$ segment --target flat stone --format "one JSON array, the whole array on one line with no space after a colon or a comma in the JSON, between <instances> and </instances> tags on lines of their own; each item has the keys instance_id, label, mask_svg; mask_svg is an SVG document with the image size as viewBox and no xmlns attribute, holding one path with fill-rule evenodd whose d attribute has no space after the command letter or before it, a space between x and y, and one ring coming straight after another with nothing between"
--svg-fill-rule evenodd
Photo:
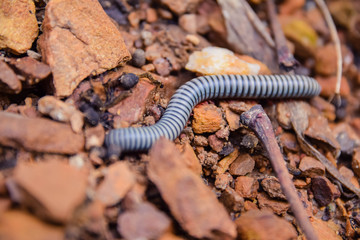
<instances>
[{"instance_id":1,"label":"flat stone","mask_svg":"<svg viewBox=\"0 0 360 240\"><path fill-rule=\"evenodd\" d=\"M160 211L154 206L149 203L145 202L140 204L134 209L128 210L123 213L119 215L118 221L118 230L122 237L126 239L157 239L165 233L165 232L170 230L171 225L171 221L169 217L164 213Z\"/></svg>"},{"instance_id":2,"label":"flat stone","mask_svg":"<svg viewBox=\"0 0 360 240\"><path fill-rule=\"evenodd\" d=\"M268 211L250 210L239 217L235 222L237 226L238 233L238 237L243 240L258 239L264 240L281 239L297 239L297 233L293 226L288 222L282 218L279 217Z\"/></svg>"},{"instance_id":3,"label":"flat stone","mask_svg":"<svg viewBox=\"0 0 360 240\"><path fill-rule=\"evenodd\" d=\"M276 198L284 200L286 200L286 198L282 191L281 186L279 180L275 177L265 177L261 182L261 186L263 187L264 191L268 193L271 198Z\"/></svg>"},{"instance_id":4,"label":"flat stone","mask_svg":"<svg viewBox=\"0 0 360 240\"><path fill-rule=\"evenodd\" d=\"M257 196L258 204L260 209L265 210L269 210L277 214L278 215L282 215L286 213L290 207L289 203L286 202L273 199L272 199L265 193L259 193Z\"/></svg>"},{"instance_id":5,"label":"flat stone","mask_svg":"<svg viewBox=\"0 0 360 240\"><path fill-rule=\"evenodd\" d=\"M0 7L0 20L1 24L0 29L0 49L9 49L13 52L17 54L22 54L31 48L33 42L38 34L38 25L35 13L35 3L31 0L2 0Z\"/></svg>"},{"instance_id":6,"label":"flat stone","mask_svg":"<svg viewBox=\"0 0 360 240\"><path fill-rule=\"evenodd\" d=\"M20 163L16 167L12 178L10 178L10 193L14 192L14 190L20 194L19 200L21 205L29 207L38 215L47 219L60 223L65 223L71 219L75 209L86 199L86 191L88 183L88 172L83 169L78 169L69 165L68 163L55 160L51 160L46 162L39 162L35 164Z\"/></svg>"},{"instance_id":7,"label":"flat stone","mask_svg":"<svg viewBox=\"0 0 360 240\"><path fill-rule=\"evenodd\" d=\"M312 178L311 184L311 188L314 194L314 199L318 202L320 206L326 206L337 198L340 197L340 192L337 187L333 184L325 177L321 176L316 176L318 177Z\"/></svg>"},{"instance_id":8,"label":"flat stone","mask_svg":"<svg viewBox=\"0 0 360 240\"><path fill-rule=\"evenodd\" d=\"M193 114L193 119L192 123L193 131L198 134L215 132L221 128L224 124L224 121L222 117L222 113L220 109L213 104L211 104L203 103L196 106L193 110L194 116Z\"/></svg>"},{"instance_id":9,"label":"flat stone","mask_svg":"<svg viewBox=\"0 0 360 240\"><path fill-rule=\"evenodd\" d=\"M246 198L253 199L257 196L257 192L259 188L259 183L256 178L245 176L240 176L236 178L235 183L235 190L241 197Z\"/></svg>"},{"instance_id":10,"label":"flat stone","mask_svg":"<svg viewBox=\"0 0 360 240\"><path fill-rule=\"evenodd\" d=\"M83 133L75 134L69 125L42 118L27 118L16 114L4 112L0 112L0 145L2 145L17 148L23 148L30 151L69 154L75 154L82 151L84 147L84 138Z\"/></svg>"},{"instance_id":11,"label":"flat stone","mask_svg":"<svg viewBox=\"0 0 360 240\"><path fill-rule=\"evenodd\" d=\"M105 177L104 181L101 183L96 191L95 197L100 201L107 206L111 206L114 205L120 201L135 183L135 177L129 168L126 162L116 162L108 167Z\"/></svg>"},{"instance_id":12,"label":"flat stone","mask_svg":"<svg viewBox=\"0 0 360 240\"><path fill-rule=\"evenodd\" d=\"M311 219L311 223L319 239L334 240L340 240L344 239L342 237L338 235L336 228L338 227L332 220L326 221L324 221L315 217Z\"/></svg>"},{"instance_id":13,"label":"flat stone","mask_svg":"<svg viewBox=\"0 0 360 240\"><path fill-rule=\"evenodd\" d=\"M200 176L202 173L202 168L198 158L197 157L192 147L189 143L186 143L181 146L182 153L185 161L185 163L189 169L193 170L192 171Z\"/></svg>"},{"instance_id":14,"label":"flat stone","mask_svg":"<svg viewBox=\"0 0 360 240\"><path fill-rule=\"evenodd\" d=\"M27 84L31 85L37 83L41 80L46 78L47 77L51 74L51 69L47 64L38 61L33 58L29 57L22 57L24 58L13 59L8 63L10 64L16 68L18 72L20 72L26 79Z\"/></svg>"},{"instance_id":15,"label":"flat stone","mask_svg":"<svg viewBox=\"0 0 360 240\"><path fill-rule=\"evenodd\" d=\"M220 105L224 110L225 112L225 118L229 126L230 130L230 131L234 131L240 128L240 115L236 113L230 109L229 104L228 102L221 102Z\"/></svg>"},{"instance_id":16,"label":"flat stone","mask_svg":"<svg viewBox=\"0 0 360 240\"><path fill-rule=\"evenodd\" d=\"M38 43L45 62L51 67L53 75L56 96L69 96L81 81L91 74L99 74L105 71L121 65L130 60L131 56L126 47L120 32L104 11L98 1L84 0L76 1L76 4L71 0L55 0L48 3L45 10L45 17L42 25L44 33L40 37Z\"/></svg>"},{"instance_id":17,"label":"flat stone","mask_svg":"<svg viewBox=\"0 0 360 240\"><path fill-rule=\"evenodd\" d=\"M356 132L354 128L350 125L347 123L344 122L337 124L331 129L333 134L340 145L341 152L348 155L353 155L355 149L359 146L360 146L360 137Z\"/></svg>"},{"instance_id":18,"label":"flat stone","mask_svg":"<svg viewBox=\"0 0 360 240\"><path fill-rule=\"evenodd\" d=\"M155 143L150 151L150 157L148 167L148 175L150 179L156 186L165 202L168 206L173 216L187 233L196 238L208 238L231 239L236 238L236 229L223 205L219 203L216 196L204 183L201 177L197 175L187 167L182 156L173 143L165 138L162 138Z\"/></svg>"},{"instance_id":19,"label":"flat stone","mask_svg":"<svg viewBox=\"0 0 360 240\"><path fill-rule=\"evenodd\" d=\"M308 177L312 177L321 176L325 174L325 166L318 160L314 158L307 156L306 156L302 158L299 165L299 169L302 173L303 176Z\"/></svg>"},{"instance_id":20,"label":"flat stone","mask_svg":"<svg viewBox=\"0 0 360 240\"><path fill-rule=\"evenodd\" d=\"M22 89L22 85L20 80L18 78L14 71L3 61L0 60L0 92L10 93L15 94L19 93Z\"/></svg>"},{"instance_id":21,"label":"flat stone","mask_svg":"<svg viewBox=\"0 0 360 240\"><path fill-rule=\"evenodd\" d=\"M255 164L255 162L252 157L248 154L240 154L234 162L230 164L229 172L233 175L245 175L253 171Z\"/></svg>"}]
</instances>

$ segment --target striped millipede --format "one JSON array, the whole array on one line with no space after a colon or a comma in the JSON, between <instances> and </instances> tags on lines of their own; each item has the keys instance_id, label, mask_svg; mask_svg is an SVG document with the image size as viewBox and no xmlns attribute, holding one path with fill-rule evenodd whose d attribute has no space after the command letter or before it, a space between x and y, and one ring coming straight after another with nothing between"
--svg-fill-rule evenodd
<instances>
[{"instance_id":1,"label":"striped millipede","mask_svg":"<svg viewBox=\"0 0 360 240\"><path fill-rule=\"evenodd\" d=\"M151 147L154 142L162 136L172 140L179 136L186 124L193 108L200 102L208 99L219 98L244 98L248 99L269 98L308 98L319 95L321 89L316 80L310 77L299 75L211 75L209 76L204 76L192 79L180 87L172 97L164 114L160 120L155 124L150 126L135 128L123 128L111 130L106 137L105 142L108 147L115 146L124 151L147 150Z\"/></svg>"}]
</instances>

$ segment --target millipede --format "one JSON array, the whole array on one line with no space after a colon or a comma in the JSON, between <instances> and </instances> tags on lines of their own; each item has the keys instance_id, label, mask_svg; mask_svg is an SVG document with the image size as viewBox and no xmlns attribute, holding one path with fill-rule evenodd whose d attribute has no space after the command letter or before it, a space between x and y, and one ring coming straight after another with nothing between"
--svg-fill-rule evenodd
<instances>
[{"instance_id":1,"label":"millipede","mask_svg":"<svg viewBox=\"0 0 360 240\"><path fill-rule=\"evenodd\" d=\"M137 128L133 127L116 129L110 131L106 136L105 143L107 147L115 146L123 152L142 150L148 150L156 140L163 136L171 140L176 139L184 128L194 107L199 103L205 100L219 98L265 99L294 98L310 98L320 94L321 88L315 79L307 76L299 75L209 75L195 78L182 85L175 93L170 100L168 106L161 119L155 124L151 126L141 127Z\"/></svg>"}]
</instances>

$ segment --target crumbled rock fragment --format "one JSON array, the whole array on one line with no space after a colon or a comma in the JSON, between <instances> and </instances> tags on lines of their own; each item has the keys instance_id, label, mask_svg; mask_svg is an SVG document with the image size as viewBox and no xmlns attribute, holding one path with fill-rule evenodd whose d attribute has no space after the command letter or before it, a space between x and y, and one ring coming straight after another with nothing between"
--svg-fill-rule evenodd
<instances>
[{"instance_id":1,"label":"crumbled rock fragment","mask_svg":"<svg viewBox=\"0 0 360 240\"><path fill-rule=\"evenodd\" d=\"M291 151L296 152L300 149L296 139L295 135L287 132L285 132L279 137L280 143L280 145L287 151Z\"/></svg>"},{"instance_id":2,"label":"crumbled rock fragment","mask_svg":"<svg viewBox=\"0 0 360 240\"><path fill-rule=\"evenodd\" d=\"M118 230L122 236L126 239L157 239L161 236L167 231L168 231L171 225L171 221L168 216L164 213L159 211L156 207L149 203L145 202L139 204L133 209L128 210L121 214L118 219Z\"/></svg>"},{"instance_id":3,"label":"crumbled rock fragment","mask_svg":"<svg viewBox=\"0 0 360 240\"><path fill-rule=\"evenodd\" d=\"M2 0L0 7L0 49L9 49L13 52L17 54L22 54L31 48L33 42L38 34L38 25L35 13L35 3L31 0Z\"/></svg>"},{"instance_id":4,"label":"crumbled rock fragment","mask_svg":"<svg viewBox=\"0 0 360 240\"><path fill-rule=\"evenodd\" d=\"M60 123L46 119L38 118L27 118L16 114L4 112L0 112L0 145L2 145L17 148L23 148L30 151L69 154L75 154L84 149L84 137L82 133L75 134L70 126L66 124Z\"/></svg>"},{"instance_id":5,"label":"crumbled rock fragment","mask_svg":"<svg viewBox=\"0 0 360 240\"><path fill-rule=\"evenodd\" d=\"M193 170L195 174L201 175L202 173L202 168L198 158L197 157L191 145L187 142L181 146L181 148L184 160L189 169Z\"/></svg>"},{"instance_id":6,"label":"crumbled rock fragment","mask_svg":"<svg viewBox=\"0 0 360 240\"><path fill-rule=\"evenodd\" d=\"M200 0L189 0L179 1L165 0L161 0L161 3L165 5L173 12L178 15L183 15L181 14L188 12L194 12L197 6L200 2Z\"/></svg>"},{"instance_id":7,"label":"crumbled rock fragment","mask_svg":"<svg viewBox=\"0 0 360 240\"><path fill-rule=\"evenodd\" d=\"M244 201L243 197L240 196L240 194L230 187L226 187L226 189L222 192L220 198L218 199L222 202L229 212L239 212L243 209L244 205Z\"/></svg>"},{"instance_id":8,"label":"crumbled rock fragment","mask_svg":"<svg viewBox=\"0 0 360 240\"><path fill-rule=\"evenodd\" d=\"M194 144L198 146L205 147L203 146L208 146L208 140L205 136L199 135L195 135L194 138Z\"/></svg>"},{"instance_id":9,"label":"crumbled rock fragment","mask_svg":"<svg viewBox=\"0 0 360 240\"><path fill-rule=\"evenodd\" d=\"M222 117L222 113L220 109L213 104L209 104L203 103L205 104L200 104L196 106L193 110L194 115L193 116L192 126L195 133L199 134L209 132L215 132L221 128L224 124L224 121Z\"/></svg>"},{"instance_id":10,"label":"crumbled rock fragment","mask_svg":"<svg viewBox=\"0 0 360 240\"><path fill-rule=\"evenodd\" d=\"M242 176L253 171L255 164L255 162L252 157L248 154L240 154L233 163L231 163L229 170L229 172L233 175L240 175Z\"/></svg>"},{"instance_id":11,"label":"crumbled rock fragment","mask_svg":"<svg viewBox=\"0 0 360 240\"><path fill-rule=\"evenodd\" d=\"M269 210L279 215L285 214L290 207L289 203L282 201L274 199L272 199L265 193L259 193L257 196L258 204L260 209L265 210Z\"/></svg>"},{"instance_id":12,"label":"crumbled rock fragment","mask_svg":"<svg viewBox=\"0 0 360 240\"><path fill-rule=\"evenodd\" d=\"M347 123L343 122L343 123L336 124L331 130L336 139L339 143L340 144L341 152L342 153L349 155L353 155L355 149L359 146L360 146L360 135L358 135L352 126L351 126Z\"/></svg>"},{"instance_id":13,"label":"crumbled rock fragment","mask_svg":"<svg viewBox=\"0 0 360 240\"><path fill-rule=\"evenodd\" d=\"M70 123L73 130L77 133L81 132L84 122L84 118L82 113L78 110L77 110L75 106L57 99L56 97L52 96L45 96L38 100L38 111L43 114L45 115L49 115L52 119L63 122L68 122Z\"/></svg>"},{"instance_id":14,"label":"crumbled rock fragment","mask_svg":"<svg viewBox=\"0 0 360 240\"><path fill-rule=\"evenodd\" d=\"M317 109L330 121L334 121L336 117L335 110L335 106L326 100L318 96L316 96L310 100L311 105L315 107Z\"/></svg>"},{"instance_id":15,"label":"crumbled rock fragment","mask_svg":"<svg viewBox=\"0 0 360 240\"><path fill-rule=\"evenodd\" d=\"M33 58L29 57L22 57L24 58L12 59L9 63L12 65L23 75L26 79L27 84L32 85L47 77L51 74L51 70L49 66L47 64L38 61Z\"/></svg>"},{"instance_id":16,"label":"crumbled rock fragment","mask_svg":"<svg viewBox=\"0 0 360 240\"><path fill-rule=\"evenodd\" d=\"M32 240L43 240L48 239L57 240L61 240L65 238L65 231L63 227L49 224L42 221L28 213L24 211L17 210L5 211L7 212L2 213L0 220L0 233L1 239L6 239L19 240L23 239Z\"/></svg>"},{"instance_id":17,"label":"crumbled rock fragment","mask_svg":"<svg viewBox=\"0 0 360 240\"><path fill-rule=\"evenodd\" d=\"M257 194L257 190L259 189L259 183L256 178L245 176L240 176L236 178L235 183L235 190L241 197L246 198L253 199L255 198Z\"/></svg>"},{"instance_id":18,"label":"crumbled rock fragment","mask_svg":"<svg viewBox=\"0 0 360 240\"><path fill-rule=\"evenodd\" d=\"M212 151L206 151L203 149L199 149L198 154L197 156L202 166L208 168L213 168L217 163L220 158L219 154L216 153Z\"/></svg>"},{"instance_id":19,"label":"crumbled rock fragment","mask_svg":"<svg viewBox=\"0 0 360 240\"><path fill-rule=\"evenodd\" d=\"M226 173L222 174L216 175L216 177L214 185L217 189L225 190L228 186L233 180L232 176L228 173Z\"/></svg>"},{"instance_id":20,"label":"crumbled rock fragment","mask_svg":"<svg viewBox=\"0 0 360 240\"><path fill-rule=\"evenodd\" d=\"M5 62L0 60L0 90L1 92L10 93L15 93L15 94L19 93L22 89L22 85L20 81L15 73Z\"/></svg>"},{"instance_id":21,"label":"crumbled rock fragment","mask_svg":"<svg viewBox=\"0 0 360 240\"><path fill-rule=\"evenodd\" d=\"M232 164L239 155L239 152L236 148L234 151L227 156L222 159L218 162L214 171L215 174L221 174L227 171L230 165L231 164Z\"/></svg>"},{"instance_id":22,"label":"crumbled rock fragment","mask_svg":"<svg viewBox=\"0 0 360 240\"><path fill-rule=\"evenodd\" d=\"M89 150L90 149L94 147L100 147L103 145L105 137L105 132L104 127L100 124L98 124L98 125L94 127L90 127L85 129L85 149Z\"/></svg>"},{"instance_id":23,"label":"crumbled rock fragment","mask_svg":"<svg viewBox=\"0 0 360 240\"><path fill-rule=\"evenodd\" d=\"M123 64L131 58L130 54L125 45L121 34L114 24L104 11L101 6L97 1L87 0L82 0L74 2L70 0L55 0L48 3L45 10L45 18L42 25L44 33L40 37L38 43L45 62L51 67L53 75L55 91L57 96L69 96L81 81L92 73L98 74Z\"/></svg>"},{"instance_id":24,"label":"crumbled rock fragment","mask_svg":"<svg viewBox=\"0 0 360 240\"><path fill-rule=\"evenodd\" d=\"M344 166L340 166L338 170L339 170L340 174L350 181L355 187L360 188L359 181L358 183L357 177L354 176L354 172L350 169Z\"/></svg>"},{"instance_id":25,"label":"crumbled rock fragment","mask_svg":"<svg viewBox=\"0 0 360 240\"><path fill-rule=\"evenodd\" d=\"M157 187L162 197L169 207L172 214L184 230L188 232L191 236L198 238L218 238L222 239L229 238L235 238L236 234L235 224L230 219L223 205L219 203L214 193L205 185L200 177L187 168L181 155L177 150L174 144L165 138L162 138L155 143L150 151L150 156L148 168L148 175L150 179Z\"/></svg>"},{"instance_id":26,"label":"crumbled rock fragment","mask_svg":"<svg viewBox=\"0 0 360 240\"><path fill-rule=\"evenodd\" d=\"M336 198L340 197L340 192L336 186L329 181L326 177L322 176L318 176L314 178L312 178L311 184L311 188L314 194L314 199L318 202L320 206L325 206L336 199Z\"/></svg>"},{"instance_id":27,"label":"crumbled rock fragment","mask_svg":"<svg viewBox=\"0 0 360 240\"><path fill-rule=\"evenodd\" d=\"M299 169L302 173L303 176L308 177L312 177L321 176L325 174L325 166L318 160L312 157L306 156L302 158L299 165Z\"/></svg>"},{"instance_id":28,"label":"crumbled rock fragment","mask_svg":"<svg viewBox=\"0 0 360 240\"><path fill-rule=\"evenodd\" d=\"M228 102L221 102L220 105L225 111L225 118L228 124L231 131L234 131L240 128L240 115L236 113L230 109L229 104Z\"/></svg>"},{"instance_id":29,"label":"crumbled rock fragment","mask_svg":"<svg viewBox=\"0 0 360 240\"><path fill-rule=\"evenodd\" d=\"M219 152L223 149L224 145L224 142L220 139L214 134L208 137L208 141L210 146L214 151Z\"/></svg>"},{"instance_id":30,"label":"crumbled rock fragment","mask_svg":"<svg viewBox=\"0 0 360 240\"><path fill-rule=\"evenodd\" d=\"M19 163L15 169L13 177L9 181L10 186L9 191L12 193L17 193L20 198L15 201L19 201L22 205L31 208L37 215L56 222L64 223L70 220L76 208L85 200L86 194L86 190L88 183L88 172L84 169L78 169L69 165L68 163L54 160L43 162L39 162L35 164Z\"/></svg>"},{"instance_id":31,"label":"crumbled rock fragment","mask_svg":"<svg viewBox=\"0 0 360 240\"><path fill-rule=\"evenodd\" d=\"M156 72L161 76L168 76L170 73L172 69L172 68L169 61L166 59L161 57L156 59L153 62L153 64L155 67Z\"/></svg>"},{"instance_id":32,"label":"crumbled rock fragment","mask_svg":"<svg viewBox=\"0 0 360 240\"><path fill-rule=\"evenodd\" d=\"M286 200L286 198L282 191L281 186L279 180L275 177L265 177L261 182L261 186L263 187L264 191L268 193L271 198L278 198L284 200Z\"/></svg>"},{"instance_id":33,"label":"crumbled rock fragment","mask_svg":"<svg viewBox=\"0 0 360 240\"><path fill-rule=\"evenodd\" d=\"M237 226L238 233L238 237L245 240L256 239L268 240L275 239L297 239L297 233L293 226L290 223L268 211L250 210L239 217L235 222Z\"/></svg>"},{"instance_id":34,"label":"crumbled rock fragment","mask_svg":"<svg viewBox=\"0 0 360 240\"><path fill-rule=\"evenodd\" d=\"M116 162L108 167L107 170L104 181L100 185L96 191L96 198L107 206L111 206L114 205L120 201L135 183L135 177L129 168L126 162Z\"/></svg>"}]
</instances>

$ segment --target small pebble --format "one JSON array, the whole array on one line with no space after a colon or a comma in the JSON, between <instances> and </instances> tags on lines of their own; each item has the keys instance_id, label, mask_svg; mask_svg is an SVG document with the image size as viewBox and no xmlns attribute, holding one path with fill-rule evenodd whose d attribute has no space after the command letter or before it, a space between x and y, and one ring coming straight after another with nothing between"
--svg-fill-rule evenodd
<instances>
[{"instance_id":1,"label":"small pebble","mask_svg":"<svg viewBox=\"0 0 360 240\"><path fill-rule=\"evenodd\" d=\"M136 75L132 73L126 73L128 74L123 74L119 79L120 82L122 87L127 90L133 88L139 81L139 77Z\"/></svg>"},{"instance_id":2,"label":"small pebble","mask_svg":"<svg viewBox=\"0 0 360 240\"><path fill-rule=\"evenodd\" d=\"M144 50L140 49L136 49L132 56L132 63L135 67L139 67L139 68L143 66L143 64L144 66L146 61L145 57L145 53Z\"/></svg>"}]
</instances>

